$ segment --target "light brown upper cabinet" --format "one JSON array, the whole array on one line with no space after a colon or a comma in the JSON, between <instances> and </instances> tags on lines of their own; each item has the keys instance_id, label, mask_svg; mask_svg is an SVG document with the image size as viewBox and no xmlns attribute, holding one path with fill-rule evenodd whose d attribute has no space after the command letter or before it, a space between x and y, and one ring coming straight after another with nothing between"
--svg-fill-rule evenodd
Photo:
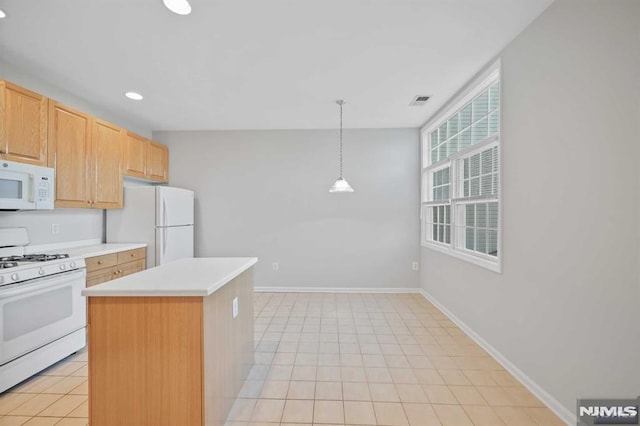
<instances>
[{"instance_id":1,"label":"light brown upper cabinet","mask_svg":"<svg viewBox=\"0 0 640 426\"><path fill-rule=\"evenodd\" d=\"M167 146L151 141L149 141L147 156L147 176L151 179L160 182L168 182L168 161L169 155Z\"/></svg>"},{"instance_id":2,"label":"light brown upper cabinet","mask_svg":"<svg viewBox=\"0 0 640 426\"><path fill-rule=\"evenodd\" d=\"M51 100L49 108L49 166L56 168L56 207L105 208L123 208L123 190L121 158L123 141L125 133L123 129Z\"/></svg>"},{"instance_id":3,"label":"light brown upper cabinet","mask_svg":"<svg viewBox=\"0 0 640 426\"><path fill-rule=\"evenodd\" d=\"M92 136L92 152L90 157L91 165L90 175L92 180L92 195L91 203L93 208L109 209L123 207L123 178L121 161L122 157L122 146L124 142L125 130L121 128L101 120L94 118Z\"/></svg>"},{"instance_id":4,"label":"light brown upper cabinet","mask_svg":"<svg viewBox=\"0 0 640 426\"><path fill-rule=\"evenodd\" d=\"M168 182L168 148L161 144L155 142L143 137L127 131L125 142L124 155L124 166L123 170L125 175L133 177L151 180L164 183Z\"/></svg>"},{"instance_id":5,"label":"light brown upper cabinet","mask_svg":"<svg viewBox=\"0 0 640 426\"><path fill-rule=\"evenodd\" d=\"M48 165L56 169L56 196L55 207L89 208L91 199L89 172L91 145L91 117L84 113L58 103L52 100L49 105L49 121Z\"/></svg>"},{"instance_id":6,"label":"light brown upper cabinet","mask_svg":"<svg viewBox=\"0 0 640 426\"><path fill-rule=\"evenodd\" d=\"M146 178L146 156L148 144L149 143L148 139L131 132L127 131L123 153L124 153L123 163L124 165L123 170L125 175L140 178Z\"/></svg>"},{"instance_id":7,"label":"light brown upper cabinet","mask_svg":"<svg viewBox=\"0 0 640 426\"><path fill-rule=\"evenodd\" d=\"M48 98L9 82L0 80L0 159L43 166L47 165L47 112Z\"/></svg>"}]
</instances>

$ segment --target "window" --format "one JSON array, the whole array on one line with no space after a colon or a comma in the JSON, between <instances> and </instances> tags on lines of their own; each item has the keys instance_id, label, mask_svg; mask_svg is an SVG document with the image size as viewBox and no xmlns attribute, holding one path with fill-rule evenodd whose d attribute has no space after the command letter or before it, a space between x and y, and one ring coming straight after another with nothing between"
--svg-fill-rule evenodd
<instances>
[{"instance_id":1,"label":"window","mask_svg":"<svg viewBox=\"0 0 640 426\"><path fill-rule=\"evenodd\" d=\"M501 255L500 239L500 78L497 64L467 90L451 108L427 124L422 130L423 158L422 181L422 244L499 272Z\"/></svg>"}]
</instances>

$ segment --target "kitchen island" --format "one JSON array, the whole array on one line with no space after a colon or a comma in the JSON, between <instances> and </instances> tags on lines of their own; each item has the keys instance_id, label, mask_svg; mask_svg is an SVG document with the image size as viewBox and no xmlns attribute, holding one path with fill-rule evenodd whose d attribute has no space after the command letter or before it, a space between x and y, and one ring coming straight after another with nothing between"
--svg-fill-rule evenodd
<instances>
[{"instance_id":1,"label":"kitchen island","mask_svg":"<svg viewBox=\"0 0 640 426\"><path fill-rule=\"evenodd\" d=\"M89 419L92 426L114 425L159 426L223 425L232 404L253 363L253 267L257 258L197 258L184 259L85 289L82 294L88 297L89 371Z\"/></svg>"}]
</instances>

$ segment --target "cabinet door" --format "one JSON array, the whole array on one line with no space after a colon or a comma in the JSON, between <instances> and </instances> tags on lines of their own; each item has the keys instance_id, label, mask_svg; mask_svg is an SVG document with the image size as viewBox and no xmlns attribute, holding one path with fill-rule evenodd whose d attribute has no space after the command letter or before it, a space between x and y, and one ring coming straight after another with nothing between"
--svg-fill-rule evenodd
<instances>
[{"instance_id":1,"label":"cabinet door","mask_svg":"<svg viewBox=\"0 0 640 426\"><path fill-rule=\"evenodd\" d=\"M48 161L49 167L54 167L56 171L56 196L55 207L90 207L90 190L87 164L90 154L91 130L91 119L88 115L51 100L49 104Z\"/></svg>"},{"instance_id":2,"label":"cabinet door","mask_svg":"<svg viewBox=\"0 0 640 426\"><path fill-rule=\"evenodd\" d=\"M137 260L139 261L130 262L119 265L119 269L120 275L117 277L121 277L133 274L134 273L140 272L145 270L145 260Z\"/></svg>"},{"instance_id":3,"label":"cabinet door","mask_svg":"<svg viewBox=\"0 0 640 426\"><path fill-rule=\"evenodd\" d=\"M0 157L6 160L45 166L47 162L47 112L48 98L6 81L0 81Z\"/></svg>"},{"instance_id":4,"label":"cabinet door","mask_svg":"<svg viewBox=\"0 0 640 426\"><path fill-rule=\"evenodd\" d=\"M123 178L121 164L124 129L98 119L94 119L93 124L91 157L92 161L90 174L92 183L92 208L123 208Z\"/></svg>"},{"instance_id":5,"label":"cabinet door","mask_svg":"<svg viewBox=\"0 0 640 426\"><path fill-rule=\"evenodd\" d=\"M113 266L115 267L101 269L97 271L87 273L86 282L86 287L97 285L111 280L115 278L116 276L117 267Z\"/></svg>"},{"instance_id":6,"label":"cabinet door","mask_svg":"<svg viewBox=\"0 0 640 426\"><path fill-rule=\"evenodd\" d=\"M131 132L127 132L123 152L123 171L125 175L134 177L145 178L148 142L146 138L137 135Z\"/></svg>"},{"instance_id":7,"label":"cabinet door","mask_svg":"<svg viewBox=\"0 0 640 426\"><path fill-rule=\"evenodd\" d=\"M165 146L150 140L148 147L147 156L147 177L158 182L168 182L168 148Z\"/></svg>"}]
</instances>

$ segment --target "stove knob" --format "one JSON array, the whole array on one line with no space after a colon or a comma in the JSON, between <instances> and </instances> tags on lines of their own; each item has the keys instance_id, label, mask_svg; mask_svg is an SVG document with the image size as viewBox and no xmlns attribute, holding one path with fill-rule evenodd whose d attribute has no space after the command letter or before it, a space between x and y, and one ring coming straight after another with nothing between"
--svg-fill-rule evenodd
<instances>
[{"instance_id":1,"label":"stove knob","mask_svg":"<svg viewBox=\"0 0 640 426\"><path fill-rule=\"evenodd\" d=\"M76 266L75 262L71 262L70 265L71 268L75 268Z\"/></svg>"},{"instance_id":2,"label":"stove knob","mask_svg":"<svg viewBox=\"0 0 640 426\"><path fill-rule=\"evenodd\" d=\"M66 265L62 264L59 266L60 271L61 270L65 270L66 269Z\"/></svg>"},{"instance_id":3,"label":"stove knob","mask_svg":"<svg viewBox=\"0 0 640 426\"><path fill-rule=\"evenodd\" d=\"M19 278L19 277L17 273L13 273L11 276L11 278L13 281L17 281Z\"/></svg>"},{"instance_id":4,"label":"stove knob","mask_svg":"<svg viewBox=\"0 0 640 426\"><path fill-rule=\"evenodd\" d=\"M45 271L43 269L39 269L38 274L40 275L44 275Z\"/></svg>"}]
</instances>

